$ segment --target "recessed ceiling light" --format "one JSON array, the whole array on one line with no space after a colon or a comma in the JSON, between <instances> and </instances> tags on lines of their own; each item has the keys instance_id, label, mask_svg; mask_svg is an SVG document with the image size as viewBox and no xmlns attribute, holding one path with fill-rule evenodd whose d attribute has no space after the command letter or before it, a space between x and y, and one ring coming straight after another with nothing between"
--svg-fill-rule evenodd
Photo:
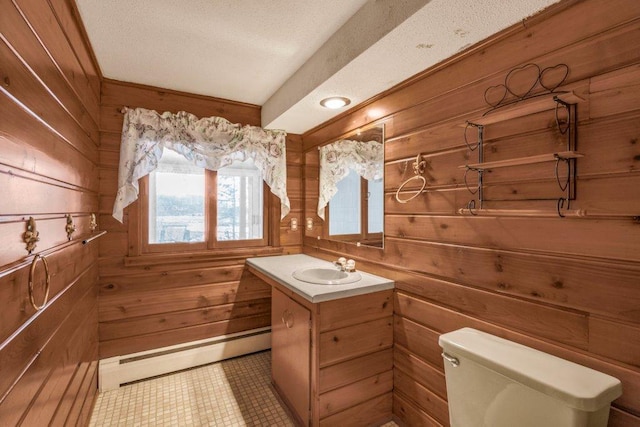
<instances>
[{"instance_id":1,"label":"recessed ceiling light","mask_svg":"<svg viewBox=\"0 0 640 427\"><path fill-rule=\"evenodd\" d=\"M320 102L321 105L326 108L333 109L338 109L350 104L351 100L345 97L329 97L331 98L326 98L321 101Z\"/></svg>"}]
</instances>

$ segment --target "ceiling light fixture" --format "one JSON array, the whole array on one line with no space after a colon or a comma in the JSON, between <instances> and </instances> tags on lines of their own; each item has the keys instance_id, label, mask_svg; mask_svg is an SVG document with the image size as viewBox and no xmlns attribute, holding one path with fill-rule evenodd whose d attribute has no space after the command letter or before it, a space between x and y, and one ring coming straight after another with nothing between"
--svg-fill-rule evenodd
<instances>
[{"instance_id":1,"label":"ceiling light fixture","mask_svg":"<svg viewBox=\"0 0 640 427\"><path fill-rule=\"evenodd\" d=\"M326 108L333 109L338 109L350 104L351 100L345 97L329 97L331 98L326 98L321 101L320 102L321 105Z\"/></svg>"}]
</instances>

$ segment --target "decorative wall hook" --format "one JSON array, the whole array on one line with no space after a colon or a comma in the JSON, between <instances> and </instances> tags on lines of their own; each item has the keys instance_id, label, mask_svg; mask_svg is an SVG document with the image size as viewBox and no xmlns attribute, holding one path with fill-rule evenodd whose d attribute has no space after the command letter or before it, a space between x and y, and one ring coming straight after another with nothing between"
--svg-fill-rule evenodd
<instances>
[{"instance_id":1,"label":"decorative wall hook","mask_svg":"<svg viewBox=\"0 0 640 427\"><path fill-rule=\"evenodd\" d=\"M24 232L23 236L23 240L26 245L26 249L30 255L36 247L36 242L39 241L39 233L36 229L36 223L34 217L29 217L29 220L27 221L25 234Z\"/></svg>"},{"instance_id":2,"label":"decorative wall hook","mask_svg":"<svg viewBox=\"0 0 640 427\"><path fill-rule=\"evenodd\" d=\"M97 228L98 226L95 213L91 213L90 216L90 221L89 228L91 232L94 232Z\"/></svg>"},{"instance_id":3,"label":"decorative wall hook","mask_svg":"<svg viewBox=\"0 0 640 427\"><path fill-rule=\"evenodd\" d=\"M72 239L72 234L75 232L76 228L73 221L71 214L67 214L66 217L66 223L65 230L67 234L67 237L69 241Z\"/></svg>"},{"instance_id":4,"label":"decorative wall hook","mask_svg":"<svg viewBox=\"0 0 640 427\"><path fill-rule=\"evenodd\" d=\"M422 155L418 154L413 164L413 169L414 175L409 178L402 183L398 188L395 194L396 201L403 204L412 200L418 196L423 192L425 188L427 183L426 179L422 175L426 168L426 162L422 159ZM407 184L414 181L418 181L421 183L421 187L414 194L409 197L405 199L400 199L400 193Z\"/></svg>"}]
</instances>

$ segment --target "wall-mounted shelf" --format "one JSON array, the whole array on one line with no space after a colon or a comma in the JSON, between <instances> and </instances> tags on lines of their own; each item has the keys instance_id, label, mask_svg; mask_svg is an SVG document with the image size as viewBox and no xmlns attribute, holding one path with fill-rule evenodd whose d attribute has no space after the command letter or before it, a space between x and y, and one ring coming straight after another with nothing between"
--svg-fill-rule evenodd
<instances>
[{"instance_id":1,"label":"wall-mounted shelf","mask_svg":"<svg viewBox=\"0 0 640 427\"><path fill-rule=\"evenodd\" d=\"M553 153L510 159L488 162L477 163L460 166L458 167L462 169L483 170L505 167L516 166L540 163L562 160L575 159L585 156L583 154L572 151L565 151L563 152Z\"/></svg>"},{"instance_id":2,"label":"wall-mounted shelf","mask_svg":"<svg viewBox=\"0 0 640 427\"><path fill-rule=\"evenodd\" d=\"M535 95L529 98L508 103L490 110L481 116L468 120L472 124L485 126L508 120L526 116L540 112L556 109L559 101L564 104L575 104L586 101L572 92L564 92L550 93L539 95Z\"/></svg>"},{"instance_id":3,"label":"wall-mounted shelf","mask_svg":"<svg viewBox=\"0 0 640 427\"><path fill-rule=\"evenodd\" d=\"M504 84L488 88L485 92L485 101L492 107L481 116L467 120L465 124L465 142L470 151L477 152L477 163L458 166L465 170L464 182L468 191L474 196L465 207L459 210L460 214L469 213L476 216L483 211L483 202L487 200L484 193L485 181L485 171L497 168L516 167L555 161L555 176L559 190L565 194L558 199L557 192L546 197L524 198L519 200L556 200L557 214L562 217L573 214L569 209L570 201L575 199L576 161L582 154L575 151L577 130L576 104L585 100L570 91L556 91L564 82L569 73L568 66L561 64L541 70L536 64L527 64L510 71L505 78ZM553 110L557 130L566 139L566 150L523 157L491 161L485 161L484 142L485 127L496 123ZM522 70L536 70L537 74L534 80L514 81ZM470 127L477 129L477 142L471 145L467 138L467 132ZM467 181L467 175L471 171L478 173L477 186L471 187ZM559 71L560 78L556 77L556 81L550 84L549 75ZM559 172L559 165L561 161L566 165L566 175ZM526 93L518 94L518 87L530 88ZM497 93L501 99L494 101L489 100ZM531 94L538 88L544 93ZM493 214L500 210L492 209Z\"/></svg>"}]
</instances>

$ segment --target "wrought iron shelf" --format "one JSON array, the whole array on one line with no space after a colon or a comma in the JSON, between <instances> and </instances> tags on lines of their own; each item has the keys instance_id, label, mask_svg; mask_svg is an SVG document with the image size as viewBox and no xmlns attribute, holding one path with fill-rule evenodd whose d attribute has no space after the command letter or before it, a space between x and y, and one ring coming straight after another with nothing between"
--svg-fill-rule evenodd
<instances>
[{"instance_id":1,"label":"wrought iron shelf","mask_svg":"<svg viewBox=\"0 0 640 427\"><path fill-rule=\"evenodd\" d=\"M562 160L574 159L584 157L583 154L573 151L565 151L563 152L553 153L517 158L496 161L471 164L460 166L458 167L462 169L483 170L505 167L516 166L548 162Z\"/></svg>"},{"instance_id":2,"label":"wrought iron shelf","mask_svg":"<svg viewBox=\"0 0 640 427\"><path fill-rule=\"evenodd\" d=\"M557 92L538 95L522 100L520 100L497 107L488 111L481 116L467 121L475 125L484 126L545 111L555 109L559 101L565 104L575 104L586 101L578 96L572 91L566 92Z\"/></svg>"}]
</instances>

